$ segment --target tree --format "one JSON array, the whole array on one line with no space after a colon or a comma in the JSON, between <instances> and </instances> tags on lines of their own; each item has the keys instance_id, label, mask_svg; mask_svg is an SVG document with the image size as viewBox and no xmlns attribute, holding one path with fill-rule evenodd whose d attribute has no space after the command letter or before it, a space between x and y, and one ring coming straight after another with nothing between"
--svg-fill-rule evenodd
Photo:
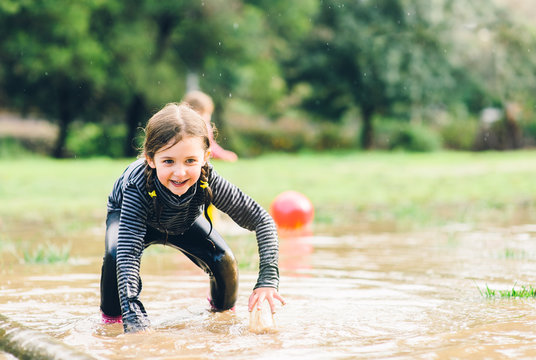
<instances>
[{"instance_id":1,"label":"tree","mask_svg":"<svg viewBox=\"0 0 536 360\"><path fill-rule=\"evenodd\" d=\"M150 112L168 102L179 101L187 89L186 79L193 79L194 87L201 86L203 90L212 95L220 110L225 95L232 92L235 71L242 55L243 44L233 41L234 24L236 23L239 2L230 1L208 0L201 2L167 0L155 2L148 0L133 5L122 1L109 2L107 7L95 15L97 22L96 29L100 39L112 57L110 69L110 94L126 109L123 117L128 128L125 149L126 155L132 155L136 152L132 146L137 129L145 122ZM107 107L111 109L113 105L108 101Z\"/></svg>"},{"instance_id":2,"label":"tree","mask_svg":"<svg viewBox=\"0 0 536 360\"><path fill-rule=\"evenodd\" d=\"M107 70L108 80L106 86L106 96L101 99L99 106L103 116L114 119L115 122L124 123L127 130L123 147L125 156L133 156L137 154L137 135L151 114L168 102L177 101L184 90L184 69L177 65L177 61L167 49L166 40L168 24L166 19L148 10L153 2L138 2L132 3L116 0L107 2L93 14L93 31L110 57L110 61ZM165 6L184 6L183 2L162 1L157 3L163 7L162 12L167 13ZM178 9L167 9L172 16L183 13Z\"/></svg>"},{"instance_id":3,"label":"tree","mask_svg":"<svg viewBox=\"0 0 536 360\"><path fill-rule=\"evenodd\" d=\"M321 9L314 21L314 28L307 40L296 46L295 56L286 63L286 73L291 85L307 83L310 91L303 104L307 110L336 121L341 118L342 114L353 107L360 108L363 125L361 135L361 146L367 149L373 146L373 116L377 113L386 112L396 103L415 105L438 101L456 86L454 69L448 58L449 44L442 41L444 30L439 23L434 23L431 15L433 11L443 11L435 6L438 2L402 0L360 1L346 2L335 0L321 1Z\"/></svg>"},{"instance_id":4,"label":"tree","mask_svg":"<svg viewBox=\"0 0 536 360\"><path fill-rule=\"evenodd\" d=\"M65 156L64 147L69 125L75 118L80 116L91 106L106 82L105 70L109 57L89 30L91 14L102 2L95 0L86 0L66 3L58 0L42 1L27 0L22 2L0 1L0 62L3 68L0 87L4 90L1 101L8 107L23 111L35 111L52 120L58 121L60 131L52 155L59 158Z\"/></svg>"}]
</instances>

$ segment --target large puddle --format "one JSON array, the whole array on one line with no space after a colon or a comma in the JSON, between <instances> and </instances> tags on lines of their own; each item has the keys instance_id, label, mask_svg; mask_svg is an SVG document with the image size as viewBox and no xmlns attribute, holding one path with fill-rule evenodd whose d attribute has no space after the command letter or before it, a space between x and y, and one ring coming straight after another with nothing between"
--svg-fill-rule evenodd
<instances>
[{"instance_id":1,"label":"large puddle","mask_svg":"<svg viewBox=\"0 0 536 360\"><path fill-rule=\"evenodd\" d=\"M281 239L281 292L289 303L275 314L279 332L259 335L248 332L247 300L257 274L242 270L238 305L235 313L211 314L206 298L208 287L207 277L176 251L149 252L143 259L142 272L144 287L142 298L153 324L152 333L123 335L121 325L101 325L98 307L102 242L100 236L85 243L67 265L14 265L4 271L0 280L0 313L22 324L50 335L99 359L271 359L275 358L332 359L413 359L536 358L536 309L534 299L488 299L480 293L487 287L502 290L536 283L536 226L476 229L461 224L432 231L413 233L357 234L339 237L315 236ZM8 354L0 352L0 359L12 359Z\"/></svg>"}]
</instances>

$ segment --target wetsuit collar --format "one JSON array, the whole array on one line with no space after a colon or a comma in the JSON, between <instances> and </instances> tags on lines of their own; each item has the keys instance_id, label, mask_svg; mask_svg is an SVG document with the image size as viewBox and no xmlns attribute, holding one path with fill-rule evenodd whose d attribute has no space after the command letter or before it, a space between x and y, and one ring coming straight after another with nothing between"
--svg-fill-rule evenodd
<instances>
[{"instance_id":1,"label":"wetsuit collar","mask_svg":"<svg viewBox=\"0 0 536 360\"><path fill-rule=\"evenodd\" d=\"M188 202L193 198L196 193L197 183L190 187L187 192L180 196L174 194L168 189L159 181L157 177L155 177L155 186L157 195L163 203L170 207L175 208L181 207L183 205Z\"/></svg>"}]
</instances>

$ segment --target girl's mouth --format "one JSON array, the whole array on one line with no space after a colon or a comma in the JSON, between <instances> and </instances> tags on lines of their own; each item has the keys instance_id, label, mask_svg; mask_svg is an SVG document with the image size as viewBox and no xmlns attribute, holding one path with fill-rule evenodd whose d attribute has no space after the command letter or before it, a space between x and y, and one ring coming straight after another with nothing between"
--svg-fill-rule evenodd
<instances>
[{"instance_id":1,"label":"girl's mouth","mask_svg":"<svg viewBox=\"0 0 536 360\"><path fill-rule=\"evenodd\" d=\"M183 185L188 181L186 180L182 181L178 181L170 180L171 183L175 186L179 187Z\"/></svg>"}]
</instances>

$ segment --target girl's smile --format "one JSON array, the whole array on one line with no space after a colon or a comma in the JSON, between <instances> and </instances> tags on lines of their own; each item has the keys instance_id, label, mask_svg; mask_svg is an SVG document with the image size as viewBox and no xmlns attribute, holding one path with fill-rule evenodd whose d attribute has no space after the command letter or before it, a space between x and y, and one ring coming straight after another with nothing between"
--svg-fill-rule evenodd
<instances>
[{"instance_id":1,"label":"girl's smile","mask_svg":"<svg viewBox=\"0 0 536 360\"><path fill-rule=\"evenodd\" d=\"M181 196L193 185L197 182L200 176L202 167L208 160L210 152L204 150L202 137L187 136L175 144L169 146L165 146L155 153L154 158L146 157L149 166L156 169L158 180L175 195Z\"/></svg>"},{"instance_id":2,"label":"girl's smile","mask_svg":"<svg viewBox=\"0 0 536 360\"><path fill-rule=\"evenodd\" d=\"M178 181L170 180L171 183L176 186L179 187L185 184L186 184L186 182L187 180L182 181Z\"/></svg>"}]
</instances>

